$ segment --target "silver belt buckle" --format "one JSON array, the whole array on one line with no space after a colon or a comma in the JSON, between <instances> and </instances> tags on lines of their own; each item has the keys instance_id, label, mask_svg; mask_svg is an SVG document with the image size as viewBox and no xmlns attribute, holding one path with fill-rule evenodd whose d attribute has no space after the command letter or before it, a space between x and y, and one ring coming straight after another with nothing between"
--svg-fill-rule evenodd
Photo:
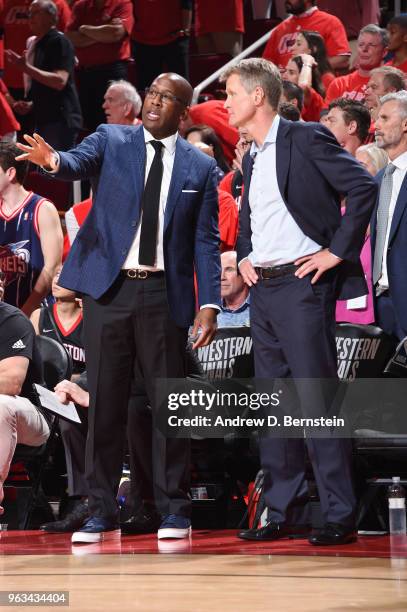
<instances>
[{"instance_id":1,"label":"silver belt buckle","mask_svg":"<svg viewBox=\"0 0 407 612\"><path fill-rule=\"evenodd\" d=\"M127 270L126 271L126 275L131 279L146 279L148 276L148 271L144 270L134 269L129 269Z\"/></svg>"}]
</instances>

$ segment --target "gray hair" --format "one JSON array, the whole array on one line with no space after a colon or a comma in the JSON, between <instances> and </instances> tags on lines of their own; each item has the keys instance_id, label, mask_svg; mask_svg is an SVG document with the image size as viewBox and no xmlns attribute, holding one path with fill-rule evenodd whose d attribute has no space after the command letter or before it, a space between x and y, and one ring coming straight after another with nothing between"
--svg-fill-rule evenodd
<instances>
[{"instance_id":1,"label":"gray hair","mask_svg":"<svg viewBox=\"0 0 407 612\"><path fill-rule=\"evenodd\" d=\"M392 88L398 91L405 90L405 76L404 72L392 66L385 65L374 69L370 73L370 75L378 74L382 74L384 83L387 88Z\"/></svg>"},{"instance_id":2,"label":"gray hair","mask_svg":"<svg viewBox=\"0 0 407 612\"><path fill-rule=\"evenodd\" d=\"M220 82L224 82L231 76L235 74L239 76L242 84L245 90L250 93L257 87L261 87L270 106L277 111L282 91L282 81L280 73L277 67L271 62L262 58L250 58L241 60L224 71L219 78Z\"/></svg>"},{"instance_id":3,"label":"gray hair","mask_svg":"<svg viewBox=\"0 0 407 612\"><path fill-rule=\"evenodd\" d=\"M400 116L402 120L407 118L407 90L402 90L400 91L386 94L380 98L380 104L382 105L390 101L394 100L398 102L399 112Z\"/></svg>"},{"instance_id":4,"label":"gray hair","mask_svg":"<svg viewBox=\"0 0 407 612\"><path fill-rule=\"evenodd\" d=\"M54 24L56 24L58 20L58 9L55 3L50 0L34 0L41 8L43 11L47 13L52 17Z\"/></svg>"},{"instance_id":5,"label":"gray hair","mask_svg":"<svg viewBox=\"0 0 407 612\"><path fill-rule=\"evenodd\" d=\"M376 169L376 172L378 172L387 165L389 160L388 155L385 150L372 143L360 146L355 153L365 153L368 155Z\"/></svg>"},{"instance_id":6,"label":"gray hair","mask_svg":"<svg viewBox=\"0 0 407 612\"><path fill-rule=\"evenodd\" d=\"M109 81L108 88L119 86L122 90L122 94L125 101L131 104L134 112L137 117L141 110L142 104L142 100L136 89L130 82L123 79L117 80Z\"/></svg>"},{"instance_id":7,"label":"gray hair","mask_svg":"<svg viewBox=\"0 0 407 612\"><path fill-rule=\"evenodd\" d=\"M381 43L383 47L387 47L389 42L389 35L386 29L380 27L375 24L368 24L360 30L358 38L364 33L376 35L381 38Z\"/></svg>"}]
</instances>

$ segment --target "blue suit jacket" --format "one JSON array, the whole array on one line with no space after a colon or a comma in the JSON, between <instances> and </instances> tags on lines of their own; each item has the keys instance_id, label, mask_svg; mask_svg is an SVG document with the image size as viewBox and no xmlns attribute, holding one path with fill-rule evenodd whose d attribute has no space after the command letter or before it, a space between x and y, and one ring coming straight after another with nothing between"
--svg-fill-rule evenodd
<instances>
[{"instance_id":1,"label":"blue suit jacket","mask_svg":"<svg viewBox=\"0 0 407 612\"><path fill-rule=\"evenodd\" d=\"M364 243L365 234L376 199L377 189L373 179L354 158L341 148L329 130L317 123L290 122L281 118L276 143L276 167L279 190L289 211L298 225L305 234L324 248L329 247L332 252L344 260L338 267L337 299L348 299L367 294L367 287L359 256ZM250 176L249 155L244 157L244 183L245 187L240 216L240 228L237 248L239 261L252 251L251 236L249 194ZM346 213L341 217L340 206L341 196L346 196Z\"/></svg>"},{"instance_id":2,"label":"blue suit jacket","mask_svg":"<svg viewBox=\"0 0 407 612\"><path fill-rule=\"evenodd\" d=\"M391 290L391 296L394 307L403 329L407 329L407 175L403 181L396 203L392 220L387 251L387 268L389 283ZM378 197L373 213L371 223L371 232L372 262L374 257L377 223L377 208L379 199ZM375 176L376 183L380 186L384 173L384 169Z\"/></svg>"},{"instance_id":3,"label":"blue suit jacket","mask_svg":"<svg viewBox=\"0 0 407 612\"><path fill-rule=\"evenodd\" d=\"M60 152L60 167L57 177L67 180L93 178L94 200L92 208L73 245L63 268L59 283L63 286L98 299L108 290L117 277L130 249L139 222L145 173L146 149L142 127L102 125L76 148L66 153ZM172 175L164 217L164 261L169 307L172 318L179 326L186 327L193 321L195 309L194 282L194 268L196 271L200 304L220 304L220 269L216 167L215 161L178 137Z\"/></svg>"}]
</instances>

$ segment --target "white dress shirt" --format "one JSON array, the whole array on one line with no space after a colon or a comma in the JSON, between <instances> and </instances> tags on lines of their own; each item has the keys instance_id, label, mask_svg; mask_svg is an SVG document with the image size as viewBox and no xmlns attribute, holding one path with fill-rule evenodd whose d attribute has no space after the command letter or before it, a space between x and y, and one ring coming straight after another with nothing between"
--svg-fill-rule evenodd
<instances>
[{"instance_id":1,"label":"white dress shirt","mask_svg":"<svg viewBox=\"0 0 407 612\"><path fill-rule=\"evenodd\" d=\"M322 247L304 234L288 210L278 187L276 165L276 141L280 118L277 114L270 128L263 145L259 147L253 142L251 148L251 156L256 152L249 192L250 212L252 236L251 240L253 249L248 257L254 267L267 267L291 263L299 258L319 251Z\"/></svg>"},{"instance_id":2,"label":"white dress shirt","mask_svg":"<svg viewBox=\"0 0 407 612\"><path fill-rule=\"evenodd\" d=\"M392 193L389 208L389 213L383 255L381 275L377 284L384 289L382 290L388 290L389 286L387 267L387 251L391 226L396 204L402 184L406 175L407 169L407 151L406 151L390 162L397 167L392 176L393 180Z\"/></svg>"},{"instance_id":3,"label":"white dress shirt","mask_svg":"<svg viewBox=\"0 0 407 612\"><path fill-rule=\"evenodd\" d=\"M134 239L122 268L127 269L133 268L142 269L153 271L164 271L163 236L164 216L172 173L175 155L176 144L178 133L176 133L159 141L163 144L162 154L163 168L163 174L161 186L157 238L157 242L156 261L154 266L139 265L140 232L142 220L142 212L139 221ZM146 153L145 184L150 170L155 153L154 147L149 143L156 139L143 127L144 136L146 144Z\"/></svg>"}]
</instances>

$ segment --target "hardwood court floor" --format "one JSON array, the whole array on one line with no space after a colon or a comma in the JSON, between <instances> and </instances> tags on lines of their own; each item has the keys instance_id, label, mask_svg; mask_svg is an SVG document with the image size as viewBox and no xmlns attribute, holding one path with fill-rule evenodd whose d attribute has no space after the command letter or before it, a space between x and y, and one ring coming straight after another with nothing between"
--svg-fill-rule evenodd
<instances>
[{"instance_id":1,"label":"hardwood court floor","mask_svg":"<svg viewBox=\"0 0 407 612\"><path fill-rule=\"evenodd\" d=\"M218 532L197 535L195 540L202 545L196 549L192 537L192 548L184 554L179 553L176 546L158 547L154 536L122 538L121 543L98 545L70 546L68 536L41 536L36 532L8 532L0 538L0 590L68 590L70 594L70 610L87 611L111 610L151 612L255 612L260 611L295 612L334 612L353 610L369 612L407 611L407 556L404 545L398 548L396 558L388 558L388 538L381 538L386 557L368 557L368 544L364 544L364 556L344 556L348 547L330 549L330 556L299 553L297 542L286 542L286 548L291 554L276 553L270 544L257 555L251 544L246 554L232 532L219 532L220 541L227 539L236 543L236 552L221 546L214 555L203 552L205 540ZM26 554L17 542L32 541L31 554ZM33 553L35 540L40 537L43 546L42 555L40 549ZM37 610L50 610L55 608L36 607ZM148 541L152 552L141 552L147 549ZM9 547L13 542L14 554ZM377 544L372 551L377 554ZM16 607L19 611L28 608Z\"/></svg>"}]
</instances>

